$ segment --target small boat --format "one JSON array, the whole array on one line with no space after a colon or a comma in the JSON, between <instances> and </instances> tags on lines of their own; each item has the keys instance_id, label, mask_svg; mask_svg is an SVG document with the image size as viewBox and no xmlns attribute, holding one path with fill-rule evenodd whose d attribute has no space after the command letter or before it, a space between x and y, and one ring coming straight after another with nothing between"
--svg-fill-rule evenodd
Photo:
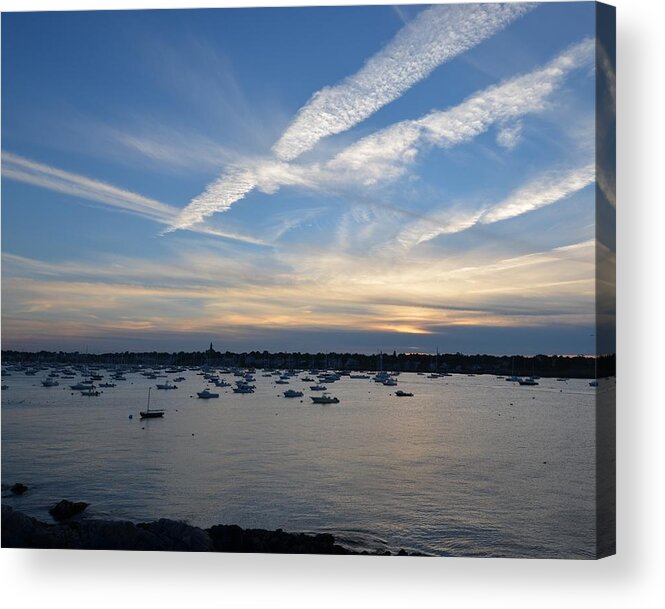
<instances>
[{"instance_id":1,"label":"small boat","mask_svg":"<svg viewBox=\"0 0 665 609\"><path fill-rule=\"evenodd\" d=\"M598 381L596 380L589 382L589 386L592 387L598 387Z\"/></svg>"},{"instance_id":2,"label":"small boat","mask_svg":"<svg viewBox=\"0 0 665 609\"><path fill-rule=\"evenodd\" d=\"M391 378L388 379L383 382L384 387L385 386L395 386L397 385L397 381L395 379Z\"/></svg>"},{"instance_id":3,"label":"small boat","mask_svg":"<svg viewBox=\"0 0 665 609\"><path fill-rule=\"evenodd\" d=\"M279 385L288 384L289 384L289 382L288 380L280 379L274 382L277 384L281 384Z\"/></svg>"},{"instance_id":4,"label":"small boat","mask_svg":"<svg viewBox=\"0 0 665 609\"><path fill-rule=\"evenodd\" d=\"M310 386L310 390L313 391L326 391L327 389L327 387L323 385L312 385L314 386Z\"/></svg>"},{"instance_id":5,"label":"small boat","mask_svg":"<svg viewBox=\"0 0 665 609\"><path fill-rule=\"evenodd\" d=\"M243 394L255 393L254 392L254 387L249 385L239 385L235 387L234 386L233 391L234 393Z\"/></svg>"},{"instance_id":6,"label":"small boat","mask_svg":"<svg viewBox=\"0 0 665 609\"><path fill-rule=\"evenodd\" d=\"M370 377L369 375L361 374L353 374L349 375L350 380L351 379L369 379Z\"/></svg>"},{"instance_id":7,"label":"small boat","mask_svg":"<svg viewBox=\"0 0 665 609\"><path fill-rule=\"evenodd\" d=\"M59 382L50 378L46 379L42 381L42 386L47 387L54 387L59 385Z\"/></svg>"},{"instance_id":8,"label":"small boat","mask_svg":"<svg viewBox=\"0 0 665 609\"><path fill-rule=\"evenodd\" d=\"M148 396L147 407L145 411L140 411L140 415L141 419L150 418L162 418L164 415L164 410L159 409L155 409L151 410L150 407L150 397L151 387L148 387Z\"/></svg>"},{"instance_id":9,"label":"small boat","mask_svg":"<svg viewBox=\"0 0 665 609\"><path fill-rule=\"evenodd\" d=\"M166 383L161 384L157 384L156 387L159 390L170 390L177 389L177 386L174 384L172 384L167 381Z\"/></svg>"},{"instance_id":10,"label":"small boat","mask_svg":"<svg viewBox=\"0 0 665 609\"><path fill-rule=\"evenodd\" d=\"M524 386L535 386L540 384L532 377L528 377L528 378L521 379L518 381L519 385Z\"/></svg>"},{"instance_id":11,"label":"small boat","mask_svg":"<svg viewBox=\"0 0 665 609\"><path fill-rule=\"evenodd\" d=\"M174 378L174 382L183 382L187 379L186 378L181 376L181 377Z\"/></svg>"},{"instance_id":12,"label":"small boat","mask_svg":"<svg viewBox=\"0 0 665 609\"><path fill-rule=\"evenodd\" d=\"M76 384L71 386L70 385L70 389L78 391L83 391L92 389L95 386L90 382L80 382Z\"/></svg>"},{"instance_id":13,"label":"small boat","mask_svg":"<svg viewBox=\"0 0 665 609\"><path fill-rule=\"evenodd\" d=\"M214 393L210 392L207 388L202 391L197 393L198 398L205 399L215 398L219 398L219 393Z\"/></svg>"},{"instance_id":14,"label":"small boat","mask_svg":"<svg viewBox=\"0 0 665 609\"><path fill-rule=\"evenodd\" d=\"M397 390L395 393L396 396L401 397L413 397L414 394L410 392L406 392L402 390Z\"/></svg>"},{"instance_id":15,"label":"small boat","mask_svg":"<svg viewBox=\"0 0 665 609\"><path fill-rule=\"evenodd\" d=\"M114 383L105 382L99 384L99 387L107 388L111 388L116 387L116 384Z\"/></svg>"},{"instance_id":16,"label":"small boat","mask_svg":"<svg viewBox=\"0 0 665 609\"><path fill-rule=\"evenodd\" d=\"M284 392L283 393L284 397L287 398L294 398L303 397L303 394L304 395L302 391L296 391L292 389L290 389Z\"/></svg>"},{"instance_id":17,"label":"small boat","mask_svg":"<svg viewBox=\"0 0 665 609\"><path fill-rule=\"evenodd\" d=\"M80 393L84 396L91 397L96 397L100 395L101 393L92 388L90 388Z\"/></svg>"},{"instance_id":18,"label":"small boat","mask_svg":"<svg viewBox=\"0 0 665 609\"><path fill-rule=\"evenodd\" d=\"M307 376L300 379L304 382L314 382L315 379L308 376Z\"/></svg>"},{"instance_id":19,"label":"small boat","mask_svg":"<svg viewBox=\"0 0 665 609\"><path fill-rule=\"evenodd\" d=\"M310 396L314 404L338 404L340 400L336 397L332 397L326 394L320 396Z\"/></svg>"},{"instance_id":20,"label":"small boat","mask_svg":"<svg viewBox=\"0 0 665 609\"><path fill-rule=\"evenodd\" d=\"M556 381L563 382L567 382L568 380L568 378L557 378Z\"/></svg>"}]
</instances>

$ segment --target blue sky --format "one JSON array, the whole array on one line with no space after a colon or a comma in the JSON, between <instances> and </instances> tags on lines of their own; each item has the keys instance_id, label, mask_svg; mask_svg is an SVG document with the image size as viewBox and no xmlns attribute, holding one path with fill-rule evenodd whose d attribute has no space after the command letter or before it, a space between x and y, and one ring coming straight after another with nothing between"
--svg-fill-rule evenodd
<instances>
[{"instance_id":1,"label":"blue sky","mask_svg":"<svg viewBox=\"0 0 665 609\"><path fill-rule=\"evenodd\" d=\"M595 59L593 2L524 5L363 7L3 14L2 25L2 154L3 348L190 350L213 340L219 348L318 351L433 350L499 353L589 353L593 351L595 194L594 139Z\"/></svg>"}]
</instances>

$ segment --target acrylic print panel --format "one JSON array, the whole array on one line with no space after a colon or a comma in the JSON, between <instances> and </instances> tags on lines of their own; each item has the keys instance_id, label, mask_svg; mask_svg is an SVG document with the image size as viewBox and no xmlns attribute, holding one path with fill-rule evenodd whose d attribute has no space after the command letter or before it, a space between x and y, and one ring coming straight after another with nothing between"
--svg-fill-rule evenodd
<instances>
[{"instance_id":1,"label":"acrylic print panel","mask_svg":"<svg viewBox=\"0 0 665 609\"><path fill-rule=\"evenodd\" d=\"M615 252L614 8L590 2L137 11L4 13L2 20L2 542L4 547L552 558L597 558L614 553L614 276Z\"/></svg>"}]
</instances>

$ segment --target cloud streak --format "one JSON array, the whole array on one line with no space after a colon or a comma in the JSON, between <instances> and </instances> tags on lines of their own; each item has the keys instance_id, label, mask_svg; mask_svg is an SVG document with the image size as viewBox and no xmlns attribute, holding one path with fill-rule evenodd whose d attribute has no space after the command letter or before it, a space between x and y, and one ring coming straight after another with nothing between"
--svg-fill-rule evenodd
<instances>
[{"instance_id":1,"label":"cloud streak","mask_svg":"<svg viewBox=\"0 0 665 609\"><path fill-rule=\"evenodd\" d=\"M322 89L304 106L273 148L275 159L267 163L279 166L280 162L291 161L312 148L323 138L345 131L364 120L379 109L399 97L414 84L428 76L436 67L473 47L502 29L532 8L531 4L481 4L457 6L435 6L425 10L398 32L395 38L377 54L370 58L361 70L335 86ZM225 211L258 186L258 179L252 170L242 166L231 166L200 195L192 200L172 226L172 230L191 227L212 213Z\"/></svg>"},{"instance_id":2,"label":"cloud streak","mask_svg":"<svg viewBox=\"0 0 665 609\"><path fill-rule=\"evenodd\" d=\"M414 222L400 233L397 240L402 246L409 248L444 235L462 232L480 224L486 225L516 217L565 199L593 183L595 179L595 164L592 162L572 169L548 171L528 182L497 203L474 211L453 211L446 209L434 215Z\"/></svg>"},{"instance_id":3,"label":"cloud streak","mask_svg":"<svg viewBox=\"0 0 665 609\"><path fill-rule=\"evenodd\" d=\"M78 198L105 204L164 224L171 222L178 212L177 208L127 190L122 189L101 181L92 179L37 162L31 160L13 153L3 151L2 156L3 163L2 170L2 175L7 178L65 194L73 195Z\"/></svg>"},{"instance_id":4,"label":"cloud streak","mask_svg":"<svg viewBox=\"0 0 665 609\"><path fill-rule=\"evenodd\" d=\"M49 190L73 196L79 199L105 205L168 226L176 219L180 211L177 207L169 205L159 201L115 186L102 181L93 179L28 159L14 153L2 151L2 174L4 178L28 184ZM266 243L258 239L217 229L209 226L196 226L198 232L259 245L266 245Z\"/></svg>"},{"instance_id":5,"label":"cloud streak","mask_svg":"<svg viewBox=\"0 0 665 609\"><path fill-rule=\"evenodd\" d=\"M369 185L402 176L407 166L413 163L420 152L431 146L449 148L471 140L486 131L494 124L502 124L528 114L545 110L549 98L571 71L593 64L595 47L593 39L587 39L567 49L543 67L475 93L459 105L444 111L435 111L419 119L401 121L362 139L337 155L328 165L331 170L360 172L364 177L364 184Z\"/></svg>"},{"instance_id":6,"label":"cloud streak","mask_svg":"<svg viewBox=\"0 0 665 609\"><path fill-rule=\"evenodd\" d=\"M533 4L473 4L467 5L435 6L425 10L400 30L392 41L367 61L360 70L337 85L319 90L301 110L273 148L274 155L281 160L291 161L312 148L323 138L348 130L403 94L416 83L428 77L435 68L470 49L502 29L531 9Z\"/></svg>"},{"instance_id":7,"label":"cloud streak","mask_svg":"<svg viewBox=\"0 0 665 609\"><path fill-rule=\"evenodd\" d=\"M337 189L352 186L366 188L388 183L402 177L422 152L432 147L450 148L473 139L495 124L503 126L528 114L543 111L552 95L572 71L593 65L595 48L593 39L586 39L565 50L541 68L477 92L458 105L446 110L434 111L420 118L401 121L365 137L351 145L324 164L299 165L271 159L261 159L231 167L188 205L171 225L172 230L188 228L216 212L225 211L255 188L271 194L283 185L294 185L309 188Z\"/></svg>"}]
</instances>

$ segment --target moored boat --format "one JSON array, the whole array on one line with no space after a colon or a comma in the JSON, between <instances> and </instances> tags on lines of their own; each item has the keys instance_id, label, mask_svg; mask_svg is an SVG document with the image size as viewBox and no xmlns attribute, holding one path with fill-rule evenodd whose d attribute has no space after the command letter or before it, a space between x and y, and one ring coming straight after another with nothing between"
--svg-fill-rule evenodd
<instances>
[{"instance_id":1,"label":"moored boat","mask_svg":"<svg viewBox=\"0 0 665 609\"><path fill-rule=\"evenodd\" d=\"M283 393L284 397L287 398L294 398L303 397L303 394L304 395L302 391L296 391L292 389L290 389L284 392Z\"/></svg>"},{"instance_id":2,"label":"moored boat","mask_svg":"<svg viewBox=\"0 0 665 609\"><path fill-rule=\"evenodd\" d=\"M202 391L197 393L198 398L204 399L219 398L219 393L216 393L210 392L207 388Z\"/></svg>"},{"instance_id":3,"label":"moored boat","mask_svg":"<svg viewBox=\"0 0 665 609\"><path fill-rule=\"evenodd\" d=\"M162 418L164 415L164 410L160 409L150 409L150 398L151 386L148 389L148 396L147 407L145 411L140 411L140 415L141 419L150 418Z\"/></svg>"},{"instance_id":4,"label":"moored boat","mask_svg":"<svg viewBox=\"0 0 665 609\"><path fill-rule=\"evenodd\" d=\"M336 397L332 397L327 394L320 396L310 396L314 404L335 404L339 403L339 399Z\"/></svg>"}]
</instances>

